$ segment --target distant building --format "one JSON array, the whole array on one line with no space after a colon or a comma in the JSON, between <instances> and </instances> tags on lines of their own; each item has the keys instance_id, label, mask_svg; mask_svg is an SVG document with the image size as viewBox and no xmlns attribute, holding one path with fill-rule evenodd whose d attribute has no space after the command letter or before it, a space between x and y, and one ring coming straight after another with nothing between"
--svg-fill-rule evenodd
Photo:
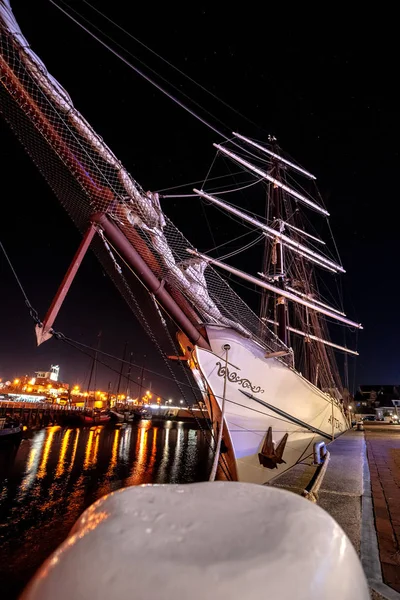
<instances>
[{"instance_id":1,"label":"distant building","mask_svg":"<svg viewBox=\"0 0 400 600\"><path fill-rule=\"evenodd\" d=\"M59 381L59 373L60 369L59 365L51 365L50 371L39 371L35 372L36 377L34 377L27 382L23 389L25 391L36 393L45 393L51 396L59 396L64 394L68 395L69 385Z\"/></svg>"},{"instance_id":2,"label":"distant building","mask_svg":"<svg viewBox=\"0 0 400 600\"><path fill-rule=\"evenodd\" d=\"M29 401L36 402L40 400L44 400L54 402L69 401L69 385L59 381L59 373L60 369L59 365L51 365L50 370L46 371L36 371L34 378L28 375L20 376L12 381L8 380L4 383L0 380L1 395L5 394L14 400L29 402Z\"/></svg>"},{"instance_id":3,"label":"distant building","mask_svg":"<svg viewBox=\"0 0 400 600\"><path fill-rule=\"evenodd\" d=\"M354 397L355 408L355 412L362 413L375 413L379 419L387 415L393 414L395 411L393 400L400 400L400 384L398 385L361 385Z\"/></svg>"},{"instance_id":4,"label":"distant building","mask_svg":"<svg viewBox=\"0 0 400 600\"><path fill-rule=\"evenodd\" d=\"M41 371L39 372L35 372L36 378L35 377L37 383L38 381L42 380L48 380L52 381L57 382L59 377L59 372L60 368L59 365L51 365L51 367L50 371L45 372Z\"/></svg>"}]
</instances>

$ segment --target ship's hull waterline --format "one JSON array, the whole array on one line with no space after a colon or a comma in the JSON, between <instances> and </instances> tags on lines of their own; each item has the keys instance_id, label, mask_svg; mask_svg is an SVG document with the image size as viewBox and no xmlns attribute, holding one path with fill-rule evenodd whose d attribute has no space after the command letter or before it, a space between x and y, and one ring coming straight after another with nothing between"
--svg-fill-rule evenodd
<instances>
[{"instance_id":1,"label":"ship's hull waterline","mask_svg":"<svg viewBox=\"0 0 400 600\"><path fill-rule=\"evenodd\" d=\"M222 404L225 375L226 352L223 347L229 344L225 402L225 421L236 463L237 477L239 481L263 484L312 454L314 443L322 440L327 443L345 431L350 426L340 403L321 391L293 369L275 358L265 358L266 352L262 347L231 329L209 326L207 332L212 352L196 347L195 354L196 365L210 393L204 396L208 404L211 395L218 404L219 415ZM275 449L287 432L288 435L282 457L284 461L275 468L268 468L260 464L259 455L262 451L270 426ZM216 413L215 407L209 406L210 412Z\"/></svg>"}]
</instances>

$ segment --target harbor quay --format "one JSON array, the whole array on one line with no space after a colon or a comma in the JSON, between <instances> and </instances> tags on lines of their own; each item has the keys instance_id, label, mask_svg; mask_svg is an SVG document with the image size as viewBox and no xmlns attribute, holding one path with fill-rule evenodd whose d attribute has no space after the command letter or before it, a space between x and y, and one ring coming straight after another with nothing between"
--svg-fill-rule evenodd
<instances>
[{"instance_id":1,"label":"harbor quay","mask_svg":"<svg viewBox=\"0 0 400 600\"><path fill-rule=\"evenodd\" d=\"M363 421L362 429L355 427L348 431L328 446L330 458L323 480L314 500L337 521L349 538L360 557L365 574L369 584L372 598L400 599L400 426L376 421ZM282 488L304 496L307 486L312 478L315 467L304 465L298 465L275 480L270 485Z\"/></svg>"}]
</instances>

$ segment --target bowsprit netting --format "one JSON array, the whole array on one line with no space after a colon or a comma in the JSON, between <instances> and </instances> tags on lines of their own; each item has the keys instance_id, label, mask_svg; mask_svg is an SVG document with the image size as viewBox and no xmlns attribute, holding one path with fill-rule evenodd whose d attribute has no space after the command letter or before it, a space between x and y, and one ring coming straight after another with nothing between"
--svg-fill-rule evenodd
<instances>
[{"instance_id":1,"label":"bowsprit netting","mask_svg":"<svg viewBox=\"0 0 400 600\"><path fill-rule=\"evenodd\" d=\"M233 327L245 335L255 338L272 351L286 349L273 332L267 328L212 267L202 260L189 256L187 249L192 246L162 212L157 194L144 191L125 169L107 146L74 107L70 98L57 81L47 73L45 66L29 47L14 18L7 0L0 0L0 102L0 110L81 232L85 232L94 213L105 213L120 229L156 275L194 307L193 320L198 323L211 323ZM124 286L118 281L119 275L112 261L106 259L108 253L96 252L104 267L121 291Z\"/></svg>"}]
</instances>

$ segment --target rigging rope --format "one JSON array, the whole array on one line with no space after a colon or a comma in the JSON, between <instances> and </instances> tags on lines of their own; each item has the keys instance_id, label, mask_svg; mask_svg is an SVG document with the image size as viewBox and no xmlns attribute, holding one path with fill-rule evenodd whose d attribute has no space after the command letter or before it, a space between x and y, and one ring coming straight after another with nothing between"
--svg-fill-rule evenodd
<instances>
[{"instance_id":1,"label":"rigging rope","mask_svg":"<svg viewBox=\"0 0 400 600\"><path fill-rule=\"evenodd\" d=\"M179 186L174 186L167 188L156 190L155 194L156 193L159 193L161 197L162 193L162 192L171 191L169 190L179 189L183 187L191 187L194 185L202 184L201 183L205 180L201 179L203 180L199 180L183 184L177 185ZM211 181L219 179L227 178L232 176L233 175L229 173L229 174L222 175L213 177L214 178L209 178L208 181ZM242 170L234 173L234 175L242 174L243 172Z\"/></svg>"},{"instance_id":2,"label":"rigging rope","mask_svg":"<svg viewBox=\"0 0 400 600\"><path fill-rule=\"evenodd\" d=\"M181 101L165 89L159 84L137 67L129 61L74 17L54 0L48 0L53 5L93 38L125 64L158 90L200 122L225 140L225 143L230 142L242 152L255 158L263 163L269 164L269 160L254 154L250 149L242 146L232 138L220 131ZM184 96L219 122L231 132L231 128L227 126L203 107L180 90L177 90ZM108 35L103 33L100 29L91 23L86 18L81 16L74 8L73 11L116 44L129 54L132 54L113 40ZM154 73L161 79L165 81L163 77L145 65L150 70ZM177 88L168 82L171 87ZM143 61L139 61L144 65Z\"/></svg>"},{"instance_id":3,"label":"rigging rope","mask_svg":"<svg viewBox=\"0 0 400 600\"><path fill-rule=\"evenodd\" d=\"M90 30L81 23L53 0L48 1L63 13L71 20L113 54L120 60L158 90L168 97L175 103L219 136L225 139L229 139L227 135L224 134L196 113L177 98L171 94L155 81L134 65Z\"/></svg>"},{"instance_id":4,"label":"rigging rope","mask_svg":"<svg viewBox=\"0 0 400 600\"><path fill-rule=\"evenodd\" d=\"M243 234L240 235L226 242L224 242L215 247L212 248L207 251L203 252L206 254L210 254L209 253L218 249L228 244L234 243L236 241L240 239L253 233L254 233L251 229Z\"/></svg>"},{"instance_id":5,"label":"rigging rope","mask_svg":"<svg viewBox=\"0 0 400 600\"><path fill-rule=\"evenodd\" d=\"M105 19L128 36L162 61L181 75L201 89L229 109L259 129L259 125L241 113L236 109L220 98L215 94L195 80L155 51L128 31L86 0L81 0L93 10L99 14Z\"/></svg>"},{"instance_id":6,"label":"rigging rope","mask_svg":"<svg viewBox=\"0 0 400 600\"><path fill-rule=\"evenodd\" d=\"M207 226L214 248L216 245L216 243L214 235L213 230L208 219L206 211L203 202L200 203L201 207ZM208 178L216 160L218 153L216 153L206 175L205 179L203 180L202 187L203 188Z\"/></svg>"},{"instance_id":7,"label":"rigging rope","mask_svg":"<svg viewBox=\"0 0 400 600\"><path fill-rule=\"evenodd\" d=\"M217 192L219 196L220 195L236 192L238 192L249 188L256 185L262 181L263 181L263 178L261 178L248 184L238 188L234 188L230 190L222 190ZM191 194L177 195L171 194L173 195L160 195L161 198L181 198L194 197L198 197L198 194Z\"/></svg>"},{"instance_id":8,"label":"rigging rope","mask_svg":"<svg viewBox=\"0 0 400 600\"><path fill-rule=\"evenodd\" d=\"M63 0L59 0L77 15L87 23L89 23L93 28L104 36L112 42L127 54L133 58L139 63L145 67L151 72L173 88L174 90L178 92L184 97L192 102L199 108L218 122L227 129L230 129L222 120L217 117L180 89L150 67L143 61L137 57L118 42L114 40L111 36L106 33L85 17L75 9L70 6Z\"/></svg>"},{"instance_id":9,"label":"rigging rope","mask_svg":"<svg viewBox=\"0 0 400 600\"><path fill-rule=\"evenodd\" d=\"M264 239L264 235L258 235L256 239L244 246L224 255L219 257L219 260L225 260L232 257L237 255L247 250L256 245L262 240Z\"/></svg>"},{"instance_id":10,"label":"rigging rope","mask_svg":"<svg viewBox=\"0 0 400 600\"><path fill-rule=\"evenodd\" d=\"M24 297L25 303L29 310L31 316L36 324L40 325L42 324L39 318L38 313L33 307L29 300L27 295L18 276L4 247L0 240L0 247L3 253L6 260L7 261L16 281L16 282L20 289Z\"/></svg>"}]
</instances>

